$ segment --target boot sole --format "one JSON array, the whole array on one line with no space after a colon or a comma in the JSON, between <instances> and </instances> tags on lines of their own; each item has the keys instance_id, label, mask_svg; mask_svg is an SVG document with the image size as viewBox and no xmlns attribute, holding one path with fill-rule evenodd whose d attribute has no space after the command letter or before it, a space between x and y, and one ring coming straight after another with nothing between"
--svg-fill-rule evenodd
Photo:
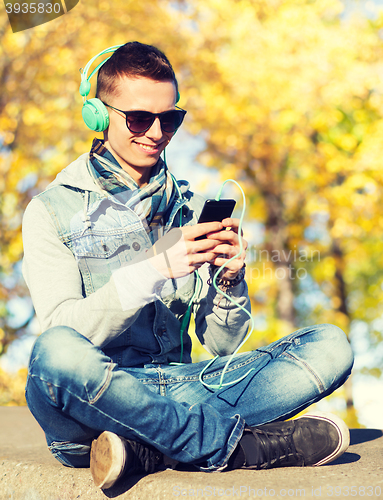
<instances>
[{"instance_id":1,"label":"boot sole","mask_svg":"<svg viewBox=\"0 0 383 500\"><path fill-rule=\"evenodd\" d=\"M307 413L297 418L296 420L307 417L313 418L319 420L324 420L330 423L334 426L337 431L339 437L339 441L338 446L331 455L329 455L315 464L312 464L312 466L320 466L330 462L334 460L340 456L346 451L349 446L350 442L350 433L348 428L344 421L335 415L330 413L322 412L317 412L313 413Z\"/></svg>"},{"instance_id":2,"label":"boot sole","mask_svg":"<svg viewBox=\"0 0 383 500\"><path fill-rule=\"evenodd\" d=\"M125 447L120 437L113 433L105 430L92 444L91 449L90 470L96 487L103 489L107 489L114 485L116 481L120 478L124 470L125 459L126 455L125 451Z\"/></svg>"}]
</instances>

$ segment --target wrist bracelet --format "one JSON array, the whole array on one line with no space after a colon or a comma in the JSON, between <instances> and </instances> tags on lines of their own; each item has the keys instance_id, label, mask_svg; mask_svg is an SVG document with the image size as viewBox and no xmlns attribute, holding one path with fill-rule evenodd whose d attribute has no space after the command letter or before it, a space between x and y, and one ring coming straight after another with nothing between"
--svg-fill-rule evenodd
<instances>
[{"instance_id":1,"label":"wrist bracelet","mask_svg":"<svg viewBox=\"0 0 383 500\"><path fill-rule=\"evenodd\" d=\"M223 289L226 293L226 289L234 287L244 280L245 276L245 270L246 264L244 263L241 269L235 278L231 279L216 278L216 285ZM209 270L210 277L207 282L210 287L213 283L214 276L218 268L217 266L210 265Z\"/></svg>"}]
</instances>

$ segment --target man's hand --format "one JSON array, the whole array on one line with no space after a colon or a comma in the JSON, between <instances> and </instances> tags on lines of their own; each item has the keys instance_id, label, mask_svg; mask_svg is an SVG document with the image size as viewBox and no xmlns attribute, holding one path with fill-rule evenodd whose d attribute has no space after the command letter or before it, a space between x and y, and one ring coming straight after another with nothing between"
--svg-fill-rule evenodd
<instances>
[{"instance_id":1,"label":"man's hand","mask_svg":"<svg viewBox=\"0 0 383 500\"><path fill-rule=\"evenodd\" d=\"M216 247L221 244L222 239L216 239L210 236L213 233L219 235L224 226L221 222L208 222L180 228L174 228L156 242L151 249L147 251L147 256L151 261L152 265L162 274L168 278L178 278L190 274L207 262L213 264L217 257ZM195 241L196 237L206 235L206 239Z\"/></svg>"},{"instance_id":2,"label":"man's hand","mask_svg":"<svg viewBox=\"0 0 383 500\"><path fill-rule=\"evenodd\" d=\"M211 263L218 267L225 265L224 273L221 273L220 278L232 280L236 277L243 266L245 259L248 243L242 236L242 253L235 259L230 262L227 262L229 259L240 253L240 239L238 234L239 228L239 219L231 218L227 218L222 221L223 228L231 228L215 232L211 232L207 237L207 239L220 242L214 249L216 257Z\"/></svg>"},{"instance_id":3,"label":"man's hand","mask_svg":"<svg viewBox=\"0 0 383 500\"><path fill-rule=\"evenodd\" d=\"M190 274L207 262L219 267L227 263L226 270L220 277L227 279L234 279L242 267L245 259L247 245L247 241L242 238L243 249L241 255L229 263L228 260L239 253L240 247L238 232L239 219L227 218L220 222L199 223L195 225L172 229L164 236L158 240L146 254L155 268L167 278L178 278ZM194 241L197 236L207 235L206 239Z\"/></svg>"}]
</instances>

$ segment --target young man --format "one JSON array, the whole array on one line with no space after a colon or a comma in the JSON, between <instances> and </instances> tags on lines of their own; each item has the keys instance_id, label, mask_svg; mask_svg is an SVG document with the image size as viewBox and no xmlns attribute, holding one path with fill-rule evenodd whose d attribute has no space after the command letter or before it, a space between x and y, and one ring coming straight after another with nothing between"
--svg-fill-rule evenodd
<instances>
[{"instance_id":1,"label":"young man","mask_svg":"<svg viewBox=\"0 0 383 500\"><path fill-rule=\"evenodd\" d=\"M174 180L160 156L182 122L185 112L176 107L178 89L175 75L167 58L156 48L135 42L120 47L98 72L97 102L87 101L84 106L95 106L94 117L103 119L104 141L95 139L91 149L62 171L47 189L31 201L24 216L23 233L25 250L24 273L43 332L37 340L31 355L26 393L28 406L44 430L50 450L59 461L71 467L90 467L97 487L110 488L123 473L149 472L180 463L192 464L204 471L296 465L318 465L332 461L347 449L349 432L343 421L328 415L309 415L290 421L284 421L338 388L350 374L353 360L351 350L343 331L329 324L304 328L266 347L234 357L226 371L223 386L219 380L230 355L243 340L248 329L250 304L244 274L245 250L241 254L237 219L229 218L222 222L196 223L204 201L192 193L187 182ZM206 362L191 364L191 340L187 333L190 306L194 312L197 337L210 353L219 356L199 379ZM236 303L235 304L209 284L217 266L225 266L217 282Z\"/></svg>"}]
</instances>

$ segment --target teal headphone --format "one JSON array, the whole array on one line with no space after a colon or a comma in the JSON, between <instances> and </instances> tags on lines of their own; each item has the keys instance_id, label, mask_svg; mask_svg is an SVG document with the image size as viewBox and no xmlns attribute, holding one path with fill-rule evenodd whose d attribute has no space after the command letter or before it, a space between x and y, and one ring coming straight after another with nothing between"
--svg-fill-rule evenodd
<instances>
[{"instance_id":1,"label":"teal headphone","mask_svg":"<svg viewBox=\"0 0 383 500\"><path fill-rule=\"evenodd\" d=\"M124 45L115 45L104 50L99 53L90 60L83 69L81 67L81 82L79 90L80 94L84 99L84 103L82 109L82 116L85 123L89 129L98 132L104 131L109 125L109 115L106 107L100 99L96 98L86 99L89 93L91 88L90 80L95 73L109 60L110 56L101 62L92 72L88 78L88 72L93 62L99 57L105 54L114 53L119 48ZM176 102L179 102L180 96L178 92Z\"/></svg>"},{"instance_id":2,"label":"teal headphone","mask_svg":"<svg viewBox=\"0 0 383 500\"><path fill-rule=\"evenodd\" d=\"M90 80L91 78L111 56L110 56L100 63L92 72L88 78L88 72L90 67L94 61L96 59L100 56L109 53L114 53L121 45L115 45L104 50L92 58L81 71L81 82L79 90L80 95L84 97L84 103L82 109L82 116L85 123L89 129L99 132L106 130L109 124L109 115L105 106L101 100L97 98L92 98L88 100L87 97L91 88Z\"/></svg>"}]
</instances>

